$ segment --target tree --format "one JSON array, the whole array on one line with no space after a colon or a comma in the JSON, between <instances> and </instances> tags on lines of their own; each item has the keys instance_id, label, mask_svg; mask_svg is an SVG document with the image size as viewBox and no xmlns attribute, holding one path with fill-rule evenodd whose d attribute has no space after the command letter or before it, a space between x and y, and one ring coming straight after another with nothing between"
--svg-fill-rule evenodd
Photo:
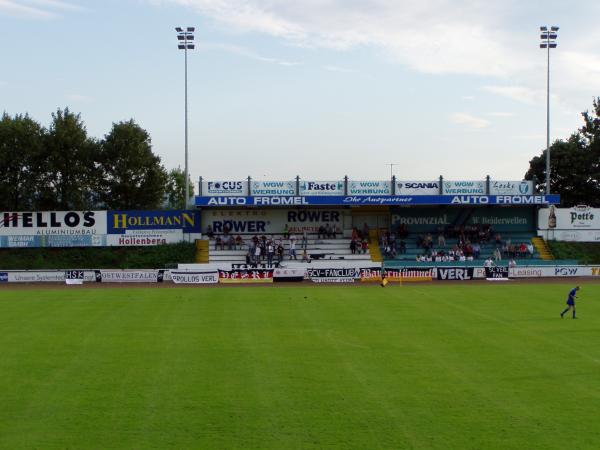
<instances>
[{"instance_id":1,"label":"tree","mask_svg":"<svg viewBox=\"0 0 600 450\"><path fill-rule=\"evenodd\" d=\"M100 162L100 168L104 178L100 184L100 194L105 207L112 209L150 209L160 207L163 203L167 181L167 174L161 163L160 157L153 154L149 134L132 120L126 122L114 123L111 130L105 137L101 143Z\"/></svg>"},{"instance_id":2,"label":"tree","mask_svg":"<svg viewBox=\"0 0 600 450\"><path fill-rule=\"evenodd\" d=\"M21 211L35 209L38 185L39 183L44 134L44 129L27 115L17 115L13 118L4 113L0 121L0 208L5 211Z\"/></svg>"},{"instance_id":3,"label":"tree","mask_svg":"<svg viewBox=\"0 0 600 450\"><path fill-rule=\"evenodd\" d=\"M185 174L183 170L178 168L169 171L166 191L167 193L167 207L170 209L185 209L186 207L184 196L185 186ZM191 179L189 179L189 186L188 197L192 197L194 194L194 188Z\"/></svg>"},{"instance_id":4,"label":"tree","mask_svg":"<svg viewBox=\"0 0 600 450\"><path fill-rule=\"evenodd\" d=\"M97 181L99 176L97 170L97 161L98 145L93 139L88 138L86 128L79 114L72 113L67 107L64 110L58 109L52 116L52 121L44 140L44 166L41 174L40 207L45 209L70 210L85 210L93 208L97 194Z\"/></svg>"},{"instance_id":5,"label":"tree","mask_svg":"<svg viewBox=\"0 0 600 450\"><path fill-rule=\"evenodd\" d=\"M579 204L584 204L592 206L600 206L600 98L593 101L594 109L593 113L583 112L584 125L567 140L557 140L550 146L551 164L551 192L561 194L561 205L569 207ZM546 185L546 151L544 150L540 156L536 156L531 160L529 169L525 175L525 179L538 179L537 188L545 192Z\"/></svg>"}]
</instances>

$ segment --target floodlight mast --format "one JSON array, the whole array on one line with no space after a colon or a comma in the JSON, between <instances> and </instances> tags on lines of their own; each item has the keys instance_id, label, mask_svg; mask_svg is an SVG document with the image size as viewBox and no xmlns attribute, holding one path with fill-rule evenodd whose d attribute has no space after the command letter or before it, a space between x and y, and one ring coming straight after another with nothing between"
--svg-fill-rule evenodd
<instances>
[{"instance_id":1,"label":"floodlight mast","mask_svg":"<svg viewBox=\"0 0 600 450\"><path fill-rule=\"evenodd\" d=\"M184 50L185 59L185 101L185 165L185 189L184 194L185 208L187 209L189 205L189 178L188 155L188 99L187 66L187 51L195 49L194 40L194 35L195 27L187 27L185 32L181 27L176 27L175 29L177 33L178 45L178 49Z\"/></svg>"},{"instance_id":2,"label":"floodlight mast","mask_svg":"<svg viewBox=\"0 0 600 450\"><path fill-rule=\"evenodd\" d=\"M547 49L547 135L546 164L546 194L550 195L551 168L550 163L550 49L557 47L557 34L559 27L557 26L541 26L540 29L541 34L540 37L541 41L540 44L540 48Z\"/></svg>"}]
</instances>

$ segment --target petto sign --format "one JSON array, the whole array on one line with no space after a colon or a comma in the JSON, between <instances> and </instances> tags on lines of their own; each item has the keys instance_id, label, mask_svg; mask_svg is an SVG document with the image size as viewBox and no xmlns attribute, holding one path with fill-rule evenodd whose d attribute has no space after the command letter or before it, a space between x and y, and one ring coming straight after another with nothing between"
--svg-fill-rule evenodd
<instances>
[{"instance_id":1,"label":"petto sign","mask_svg":"<svg viewBox=\"0 0 600 450\"><path fill-rule=\"evenodd\" d=\"M251 184L251 195L260 196L292 196L296 195L296 186L294 181L253 181Z\"/></svg>"},{"instance_id":2,"label":"petto sign","mask_svg":"<svg viewBox=\"0 0 600 450\"><path fill-rule=\"evenodd\" d=\"M395 193L398 195L439 195L439 181L397 181L396 184L396 189Z\"/></svg>"},{"instance_id":3,"label":"petto sign","mask_svg":"<svg viewBox=\"0 0 600 450\"><path fill-rule=\"evenodd\" d=\"M391 195L391 182L387 181L348 181L348 195Z\"/></svg>"},{"instance_id":4,"label":"petto sign","mask_svg":"<svg viewBox=\"0 0 600 450\"><path fill-rule=\"evenodd\" d=\"M204 195L248 195L247 188L247 182L243 181L211 181L207 182L203 182L203 191Z\"/></svg>"},{"instance_id":5,"label":"petto sign","mask_svg":"<svg viewBox=\"0 0 600 450\"><path fill-rule=\"evenodd\" d=\"M340 181L302 181L300 184L300 190L299 195L305 196L326 195L344 195L344 182Z\"/></svg>"},{"instance_id":6,"label":"petto sign","mask_svg":"<svg viewBox=\"0 0 600 450\"><path fill-rule=\"evenodd\" d=\"M490 183L490 195L533 195L533 181L504 181L492 180Z\"/></svg>"},{"instance_id":7,"label":"petto sign","mask_svg":"<svg viewBox=\"0 0 600 450\"><path fill-rule=\"evenodd\" d=\"M485 195L485 181L443 181L443 194L446 195Z\"/></svg>"}]
</instances>

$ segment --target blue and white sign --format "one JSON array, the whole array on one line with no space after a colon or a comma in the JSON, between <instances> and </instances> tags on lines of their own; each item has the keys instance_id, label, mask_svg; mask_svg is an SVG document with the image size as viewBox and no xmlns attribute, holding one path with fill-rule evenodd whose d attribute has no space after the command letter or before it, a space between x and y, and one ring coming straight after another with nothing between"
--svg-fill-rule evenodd
<instances>
[{"instance_id":1,"label":"blue and white sign","mask_svg":"<svg viewBox=\"0 0 600 450\"><path fill-rule=\"evenodd\" d=\"M490 195L533 195L533 181L507 181L492 180L490 183Z\"/></svg>"},{"instance_id":2,"label":"blue and white sign","mask_svg":"<svg viewBox=\"0 0 600 450\"><path fill-rule=\"evenodd\" d=\"M304 196L327 196L344 195L344 181L300 181L300 190L299 195Z\"/></svg>"},{"instance_id":3,"label":"blue and white sign","mask_svg":"<svg viewBox=\"0 0 600 450\"><path fill-rule=\"evenodd\" d=\"M543 205L560 203L560 195L419 195L411 196L403 195L371 195L367 196L329 196L249 197L195 197L196 206L220 207L227 206L296 206L319 205L343 205L347 206L362 205Z\"/></svg>"},{"instance_id":4,"label":"blue and white sign","mask_svg":"<svg viewBox=\"0 0 600 450\"><path fill-rule=\"evenodd\" d=\"M486 195L485 181L443 181L443 195Z\"/></svg>"},{"instance_id":5,"label":"blue and white sign","mask_svg":"<svg viewBox=\"0 0 600 450\"><path fill-rule=\"evenodd\" d=\"M395 193L398 195L439 195L440 191L440 181L397 181Z\"/></svg>"},{"instance_id":6,"label":"blue and white sign","mask_svg":"<svg viewBox=\"0 0 600 450\"><path fill-rule=\"evenodd\" d=\"M230 181L224 180L222 181L213 181L203 182L202 191L203 195L248 195L247 188L247 181Z\"/></svg>"},{"instance_id":7,"label":"blue and white sign","mask_svg":"<svg viewBox=\"0 0 600 450\"><path fill-rule=\"evenodd\" d=\"M251 194L254 196L275 196L279 195L284 196L291 196L296 195L296 185L295 181L251 181Z\"/></svg>"},{"instance_id":8,"label":"blue and white sign","mask_svg":"<svg viewBox=\"0 0 600 450\"><path fill-rule=\"evenodd\" d=\"M391 181L348 181L348 195L391 195Z\"/></svg>"}]
</instances>

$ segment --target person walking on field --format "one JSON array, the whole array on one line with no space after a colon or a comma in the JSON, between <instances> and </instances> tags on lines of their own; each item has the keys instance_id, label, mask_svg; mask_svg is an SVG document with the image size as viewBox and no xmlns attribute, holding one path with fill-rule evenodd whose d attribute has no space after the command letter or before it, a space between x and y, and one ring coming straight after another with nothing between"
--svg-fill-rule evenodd
<instances>
[{"instance_id":1,"label":"person walking on field","mask_svg":"<svg viewBox=\"0 0 600 450\"><path fill-rule=\"evenodd\" d=\"M572 318L576 320L576 313L575 302L577 291L581 288L578 286L574 287L569 293L567 301L567 308L560 314L561 318L563 318L565 313L567 313L571 308L572 310Z\"/></svg>"}]
</instances>

